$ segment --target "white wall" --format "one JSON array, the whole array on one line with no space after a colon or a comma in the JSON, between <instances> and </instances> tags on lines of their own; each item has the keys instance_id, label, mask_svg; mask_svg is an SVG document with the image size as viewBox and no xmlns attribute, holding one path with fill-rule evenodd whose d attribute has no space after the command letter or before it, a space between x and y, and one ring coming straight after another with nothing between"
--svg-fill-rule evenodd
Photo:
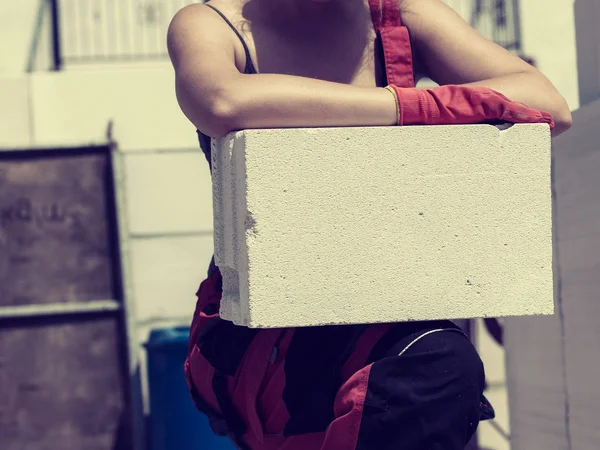
<instances>
[{"instance_id":1,"label":"white wall","mask_svg":"<svg viewBox=\"0 0 600 450\"><path fill-rule=\"evenodd\" d=\"M143 65L128 69L114 69L37 73L32 76L32 114L35 125L33 139L34 144L94 140L104 138L109 121L114 121L114 138L122 150L165 150L197 147L194 129L179 110L175 97L173 72L168 63L149 66Z\"/></svg>"},{"instance_id":2,"label":"white wall","mask_svg":"<svg viewBox=\"0 0 600 450\"><path fill-rule=\"evenodd\" d=\"M32 133L30 85L30 79L21 75L7 76L0 77L0 97L1 101L0 114L0 146L7 147L21 147L30 145L31 141Z\"/></svg>"},{"instance_id":3,"label":"white wall","mask_svg":"<svg viewBox=\"0 0 600 450\"><path fill-rule=\"evenodd\" d=\"M573 0L521 0L521 17L523 33L523 49L526 55L534 58L537 66L557 87L561 93L566 99L572 111L579 107L576 43Z\"/></svg>"},{"instance_id":4,"label":"white wall","mask_svg":"<svg viewBox=\"0 0 600 450\"><path fill-rule=\"evenodd\" d=\"M13 73L23 73L25 70L30 47L34 32L37 13L41 0L27 0L9 1L7 0L0 2L0 42L2 42L2 56L0 59L0 74Z\"/></svg>"}]
</instances>

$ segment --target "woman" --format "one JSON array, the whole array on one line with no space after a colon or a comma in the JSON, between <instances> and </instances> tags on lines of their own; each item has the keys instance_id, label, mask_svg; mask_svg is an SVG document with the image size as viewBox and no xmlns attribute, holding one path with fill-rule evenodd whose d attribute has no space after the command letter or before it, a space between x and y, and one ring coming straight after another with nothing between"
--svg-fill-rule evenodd
<instances>
[{"instance_id":1,"label":"woman","mask_svg":"<svg viewBox=\"0 0 600 450\"><path fill-rule=\"evenodd\" d=\"M440 0L215 0L186 7L173 18L168 35L169 50L176 74L176 92L181 109L198 130L201 145L210 163L210 139L238 129L263 128L515 122L548 123L554 136L570 128L571 115L563 98L541 73L506 50L483 38ZM199 409L208 415L215 432L230 436L239 449L318 450L358 449L367 450L462 450L475 431L480 420L492 417L493 411L483 396L484 368L469 339L450 321L257 330L236 326L219 318L221 275L212 261L207 279L201 284L191 332L189 354L185 368L192 395ZM425 75L443 86L430 90L416 89L413 84Z\"/></svg>"}]
</instances>

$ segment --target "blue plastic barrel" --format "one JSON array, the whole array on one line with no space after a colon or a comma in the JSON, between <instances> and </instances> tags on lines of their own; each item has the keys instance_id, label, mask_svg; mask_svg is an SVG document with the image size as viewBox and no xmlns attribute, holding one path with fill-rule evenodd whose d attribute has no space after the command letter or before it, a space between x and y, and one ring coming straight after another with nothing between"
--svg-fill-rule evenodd
<instances>
[{"instance_id":1,"label":"blue plastic barrel","mask_svg":"<svg viewBox=\"0 0 600 450\"><path fill-rule=\"evenodd\" d=\"M149 450L234 450L235 448L229 439L215 435L211 429L206 416L197 410L191 399L183 371L183 367L187 352L189 333L189 327L159 329L153 330L146 345L150 410L150 415L148 421Z\"/></svg>"}]
</instances>

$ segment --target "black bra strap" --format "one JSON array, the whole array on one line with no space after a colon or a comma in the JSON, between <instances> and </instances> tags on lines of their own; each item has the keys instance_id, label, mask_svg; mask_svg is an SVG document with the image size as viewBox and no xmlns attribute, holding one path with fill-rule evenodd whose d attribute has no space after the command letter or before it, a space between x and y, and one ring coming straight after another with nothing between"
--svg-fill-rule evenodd
<instances>
[{"instance_id":1,"label":"black bra strap","mask_svg":"<svg viewBox=\"0 0 600 450\"><path fill-rule=\"evenodd\" d=\"M229 26L234 32L237 36L241 42L245 52L246 58L246 63L244 73L249 74L257 73L252 61L250 52L248 47L244 39L240 33L222 12L215 7L209 4L204 5L208 7L215 11Z\"/></svg>"}]
</instances>

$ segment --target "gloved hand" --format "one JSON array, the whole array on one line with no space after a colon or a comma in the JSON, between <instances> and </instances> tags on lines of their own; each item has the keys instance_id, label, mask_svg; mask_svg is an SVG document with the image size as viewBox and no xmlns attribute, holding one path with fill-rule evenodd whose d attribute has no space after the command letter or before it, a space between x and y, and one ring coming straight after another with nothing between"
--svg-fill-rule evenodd
<instances>
[{"instance_id":1,"label":"gloved hand","mask_svg":"<svg viewBox=\"0 0 600 450\"><path fill-rule=\"evenodd\" d=\"M512 123L547 123L553 130L554 122L550 114L530 108L520 103L514 102L498 92L488 88L453 85L447 85L431 89L404 88L391 85L386 88L397 95L399 110L399 125L441 125L464 124L491 123L505 122Z\"/></svg>"}]
</instances>

